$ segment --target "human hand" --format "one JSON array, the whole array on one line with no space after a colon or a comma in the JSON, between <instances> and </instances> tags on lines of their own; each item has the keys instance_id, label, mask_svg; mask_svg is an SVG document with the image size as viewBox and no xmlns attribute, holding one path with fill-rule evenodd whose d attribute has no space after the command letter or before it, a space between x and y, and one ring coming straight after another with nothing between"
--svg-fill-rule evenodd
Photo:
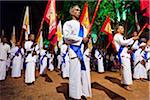
<instances>
[{"instance_id":1,"label":"human hand","mask_svg":"<svg viewBox=\"0 0 150 100\"><path fill-rule=\"evenodd\" d=\"M137 36L131 38L134 40L138 40L140 38Z\"/></svg>"}]
</instances>

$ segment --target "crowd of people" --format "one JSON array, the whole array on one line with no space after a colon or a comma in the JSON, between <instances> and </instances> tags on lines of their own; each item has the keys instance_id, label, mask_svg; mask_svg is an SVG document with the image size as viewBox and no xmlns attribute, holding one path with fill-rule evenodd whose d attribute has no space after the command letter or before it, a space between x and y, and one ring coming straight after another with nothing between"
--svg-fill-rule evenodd
<instances>
[{"instance_id":1,"label":"crowd of people","mask_svg":"<svg viewBox=\"0 0 150 100\"><path fill-rule=\"evenodd\" d=\"M112 53L108 55L106 51L103 50L101 46L98 45L91 50L88 48L87 44L91 36L86 36L86 28L80 24L79 19L80 13L80 9L78 5L74 5L76 6L71 7L69 11L73 19L64 23L63 28L63 36L64 42L61 47L55 46L55 48L51 45L48 47L44 45L41 49L34 40L35 40L34 34L30 34L28 40L21 46L19 42L14 45L9 45L6 37L1 37L0 48L0 80L6 80L6 72L11 68L11 77L18 78L22 75L21 70L24 70L24 75L25 77L24 82L29 85L33 84L36 79L36 72L37 70L42 77L49 71L47 70L52 71L56 69L61 71L62 78L69 79L69 97L73 99L79 99L88 97L92 97L91 86L91 79L90 72L94 67L99 73L103 73L107 70L113 70L115 69L120 70L122 77L121 83L122 83L124 88L131 91L130 85L134 84L133 83L133 79L139 79L143 81L147 79L148 73L150 70L150 40L142 40L137 36L137 32L134 32L133 36L129 39L125 39L123 36L124 30L123 26L119 25L116 29L116 32L114 36L114 44L116 48L116 53Z\"/></svg>"}]
</instances>

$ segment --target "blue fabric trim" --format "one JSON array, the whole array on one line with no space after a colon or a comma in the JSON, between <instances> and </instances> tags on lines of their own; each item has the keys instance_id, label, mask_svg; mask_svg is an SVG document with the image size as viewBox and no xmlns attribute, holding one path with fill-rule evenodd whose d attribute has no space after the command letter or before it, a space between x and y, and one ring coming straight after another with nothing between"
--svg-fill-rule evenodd
<instances>
[{"instance_id":1,"label":"blue fabric trim","mask_svg":"<svg viewBox=\"0 0 150 100\"><path fill-rule=\"evenodd\" d=\"M122 64L121 58L121 54L124 48L124 46L122 46L119 48L118 55L118 59L120 64Z\"/></svg>"},{"instance_id":2,"label":"blue fabric trim","mask_svg":"<svg viewBox=\"0 0 150 100\"><path fill-rule=\"evenodd\" d=\"M75 52L77 56L80 60L81 64L81 70L86 70L85 63L84 64L83 53L82 55L81 48L82 44L81 42L80 46L70 45L70 48ZM78 35L79 37L83 37L84 36L84 32L83 27L84 26L80 25L80 29Z\"/></svg>"}]
</instances>

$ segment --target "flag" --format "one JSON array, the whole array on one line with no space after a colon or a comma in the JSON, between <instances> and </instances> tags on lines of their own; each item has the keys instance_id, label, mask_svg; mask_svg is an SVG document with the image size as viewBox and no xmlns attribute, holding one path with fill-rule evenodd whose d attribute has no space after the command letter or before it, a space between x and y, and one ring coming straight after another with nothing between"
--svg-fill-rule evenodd
<instances>
[{"instance_id":1,"label":"flag","mask_svg":"<svg viewBox=\"0 0 150 100\"><path fill-rule=\"evenodd\" d=\"M140 9L143 13L143 16L150 17L150 7L149 4L150 6L150 1L148 0L140 0Z\"/></svg>"},{"instance_id":2,"label":"flag","mask_svg":"<svg viewBox=\"0 0 150 100\"><path fill-rule=\"evenodd\" d=\"M86 29L89 29L90 25L89 17L88 8L88 3L85 3L82 13L80 19L80 23L85 26Z\"/></svg>"},{"instance_id":3,"label":"flag","mask_svg":"<svg viewBox=\"0 0 150 100\"><path fill-rule=\"evenodd\" d=\"M80 23L85 26L85 27L88 31L90 27L89 15L88 10L88 3L85 3L83 10L80 17ZM91 38L88 43L88 47L91 51L92 49L93 45L92 47L92 43ZM88 34L87 32L86 35Z\"/></svg>"},{"instance_id":4,"label":"flag","mask_svg":"<svg viewBox=\"0 0 150 100\"><path fill-rule=\"evenodd\" d=\"M13 26L13 31L11 36L11 40L10 40L13 46L15 46L16 42L15 30L15 26Z\"/></svg>"},{"instance_id":5,"label":"flag","mask_svg":"<svg viewBox=\"0 0 150 100\"><path fill-rule=\"evenodd\" d=\"M48 39L52 41L49 42L53 44L53 45L57 43L57 38L56 29L57 31L56 22L56 1L54 0L48 0L48 1L44 15L44 19L49 25L49 30Z\"/></svg>"},{"instance_id":6,"label":"flag","mask_svg":"<svg viewBox=\"0 0 150 100\"><path fill-rule=\"evenodd\" d=\"M63 43L63 38L62 31L62 27L61 20L60 20L57 26L57 31L58 41L58 45L60 48Z\"/></svg>"},{"instance_id":7,"label":"flag","mask_svg":"<svg viewBox=\"0 0 150 100\"><path fill-rule=\"evenodd\" d=\"M107 36L108 34L108 41L111 42L113 41L112 29L111 28L110 16L107 16L107 17L103 25L102 24L101 32L104 32Z\"/></svg>"},{"instance_id":8,"label":"flag","mask_svg":"<svg viewBox=\"0 0 150 100\"><path fill-rule=\"evenodd\" d=\"M62 32L62 25L60 20L57 26L57 29L58 41L61 41L63 37Z\"/></svg>"},{"instance_id":9,"label":"flag","mask_svg":"<svg viewBox=\"0 0 150 100\"><path fill-rule=\"evenodd\" d=\"M42 37L43 32L41 31L40 35L37 41L38 47L39 45L40 51L43 47L43 35Z\"/></svg>"},{"instance_id":10,"label":"flag","mask_svg":"<svg viewBox=\"0 0 150 100\"><path fill-rule=\"evenodd\" d=\"M30 7L26 6L26 9L23 22L23 26L22 27L25 31L25 39L28 40L28 36L30 33L29 19L29 8Z\"/></svg>"}]
</instances>

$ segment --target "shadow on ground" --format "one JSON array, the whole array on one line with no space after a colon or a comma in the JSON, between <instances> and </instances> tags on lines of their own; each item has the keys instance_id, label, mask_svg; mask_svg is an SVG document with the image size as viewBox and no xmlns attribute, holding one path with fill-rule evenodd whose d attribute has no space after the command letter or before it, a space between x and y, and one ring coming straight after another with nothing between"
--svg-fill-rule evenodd
<instances>
[{"instance_id":1,"label":"shadow on ground","mask_svg":"<svg viewBox=\"0 0 150 100\"><path fill-rule=\"evenodd\" d=\"M103 91L113 100L127 100L125 98L118 94L117 94L114 92L110 90L96 82L94 82L91 84L92 88L97 89Z\"/></svg>"},{"instance_id":2,"label":"shadow on ground","mask_svg":"<svg viewBox=\"0 0 150 100\"><path fill-rule=\"evenodd\" d=\"M70 99L69 98L69 84L67 83L61 83L61 85L57 87L56 88L57 92L59 93L63 93L64 96L66 100Z\"/></svg>"}]
</instances>

